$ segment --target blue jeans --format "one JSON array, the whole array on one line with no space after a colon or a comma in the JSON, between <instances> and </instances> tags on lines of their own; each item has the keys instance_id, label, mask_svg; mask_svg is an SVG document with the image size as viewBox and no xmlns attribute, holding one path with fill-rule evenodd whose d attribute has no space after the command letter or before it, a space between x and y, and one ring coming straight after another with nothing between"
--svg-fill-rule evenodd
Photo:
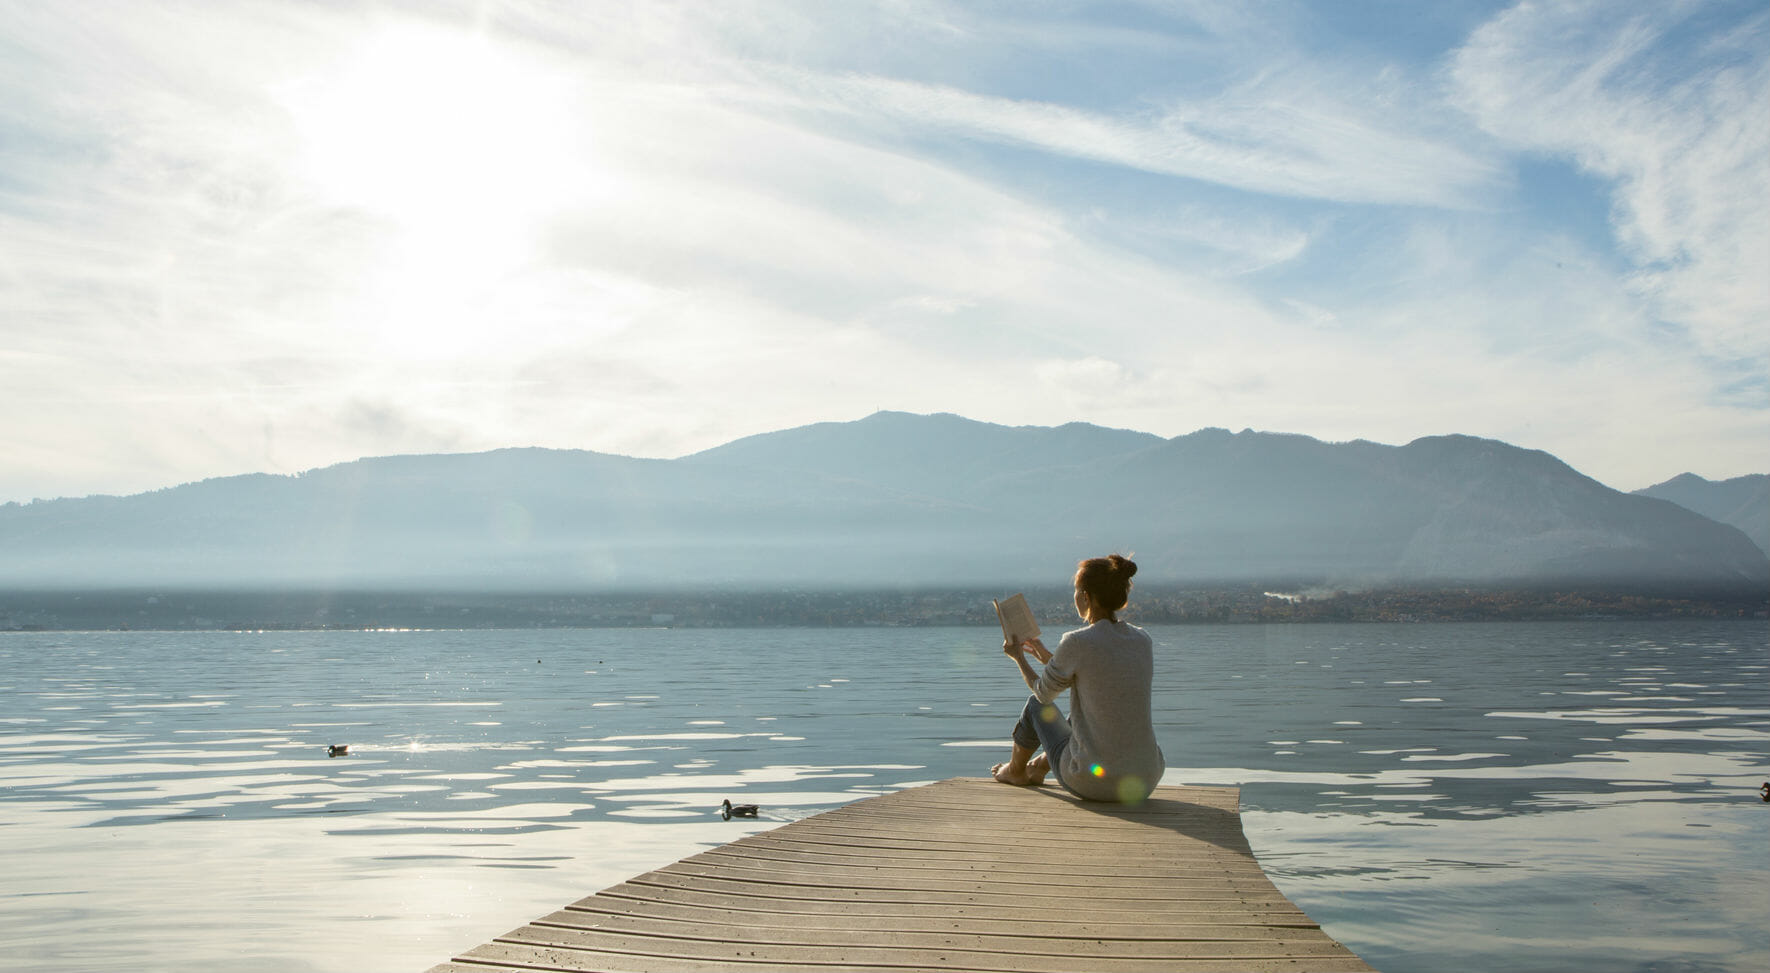
<instances>
[{"instance_id":1,"label":"blue jeans","mask_svg":"<svg viewBox=\"0 0 1770 973\"><path fill-rule=\"evenodd\" d=\"M1041 703L1036 696L1030 696L1013 732L1014 745L1036 752L1042 746L1047 756L1052 774L1060 786L1064 786L1059 766L1062 753L1071 739L1071 727L1055 703Z\"/></svg>"}]
</instances>

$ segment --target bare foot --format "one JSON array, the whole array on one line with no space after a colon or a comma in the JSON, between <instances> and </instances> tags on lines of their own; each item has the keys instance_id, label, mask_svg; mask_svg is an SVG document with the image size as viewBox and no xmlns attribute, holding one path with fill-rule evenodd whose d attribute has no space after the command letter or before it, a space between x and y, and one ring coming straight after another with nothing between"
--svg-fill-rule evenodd
<instances>
[{"instance_id":1,"label":"bare foot","mask_svg":"<svg viewBox=\"0 0 1770 973\"><path fill-rule=\"evenodd\" d=\"M1041 752L1027 763L1027 776L1031 786L1042 786L1050 769L1047 753Z\"/></svg>"},{"instance_id":2,"label":"bare foot","mask_svg":"<svg viewBox=\"0 0 1770 973\"><path fill-rule=\"evenodd\" d=\"M992 777L999 782L1016 786L1031 786L1037 783L1031 776L1024 767L1017 771L1013 767L1011 763L996 764L992 769Z\"/></svg>"}]
</instances>

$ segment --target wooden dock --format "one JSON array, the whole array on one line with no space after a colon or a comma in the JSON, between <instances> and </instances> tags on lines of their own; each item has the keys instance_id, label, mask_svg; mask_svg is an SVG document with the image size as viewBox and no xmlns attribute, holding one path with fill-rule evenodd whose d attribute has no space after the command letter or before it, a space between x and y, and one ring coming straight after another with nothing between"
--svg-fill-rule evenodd
<instances>
[{"instance_id":1,"label":"wooden dock","mask_svg":"<svg viewBox=\"0 0 1770 973\"><path fill-rule=\"evenodd\" d=\"M1079 802L1056 787L1014 788L983 779L952 779L862 801L721 846L603 890L433 968L432 973L495 973L499 971L784 971L788 973L933 970L1167 973L1178 971L1366 971L1372 969L1324 932L1276 889L1257 864L1240 826L1237 788L1165 787L1134 809Z\"/></svg>"}]
</instances>

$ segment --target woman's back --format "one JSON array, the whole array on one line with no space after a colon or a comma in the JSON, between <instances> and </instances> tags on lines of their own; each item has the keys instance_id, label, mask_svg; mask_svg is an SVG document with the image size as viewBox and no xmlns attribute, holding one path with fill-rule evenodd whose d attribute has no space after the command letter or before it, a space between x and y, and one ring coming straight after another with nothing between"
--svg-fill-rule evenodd
<instances>
[{"instance_id":1,"label":"woman's back","mask_svg":"<svg viewBox=\"0 0 1770 973\"><path fill-rule=\"evenodd\" d=\"M1073 736L1057 770L1066 787L1090 800L1135 802L1144 799L1159 782L1166 765L1154 734L1151 711L1153 642L1144 630L1124 622L1099 621L1064 635L1052 660L1041 675L1034 694L1043 702L1051 702L1065 689L1071 690L1070 720Z\"/></svg>"}]
</instances>

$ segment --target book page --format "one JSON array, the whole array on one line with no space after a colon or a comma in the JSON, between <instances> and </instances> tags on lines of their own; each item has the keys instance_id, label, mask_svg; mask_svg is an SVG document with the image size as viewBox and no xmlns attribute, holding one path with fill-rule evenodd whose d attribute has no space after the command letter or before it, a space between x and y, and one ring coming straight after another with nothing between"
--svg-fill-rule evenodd
<instances>
[{"instance_id":1,"label":"book page","mask_svg":"<svg viewBox=\"0 0 1770 973\"><path fill-rule=\"evenodd\" d=\"M1027 602L1022 593L1016 593L1011 597L993 602L1006 639L1013 642L1017 642L1039 637L1040 629Z\"/></svg>"}]
</instances>

